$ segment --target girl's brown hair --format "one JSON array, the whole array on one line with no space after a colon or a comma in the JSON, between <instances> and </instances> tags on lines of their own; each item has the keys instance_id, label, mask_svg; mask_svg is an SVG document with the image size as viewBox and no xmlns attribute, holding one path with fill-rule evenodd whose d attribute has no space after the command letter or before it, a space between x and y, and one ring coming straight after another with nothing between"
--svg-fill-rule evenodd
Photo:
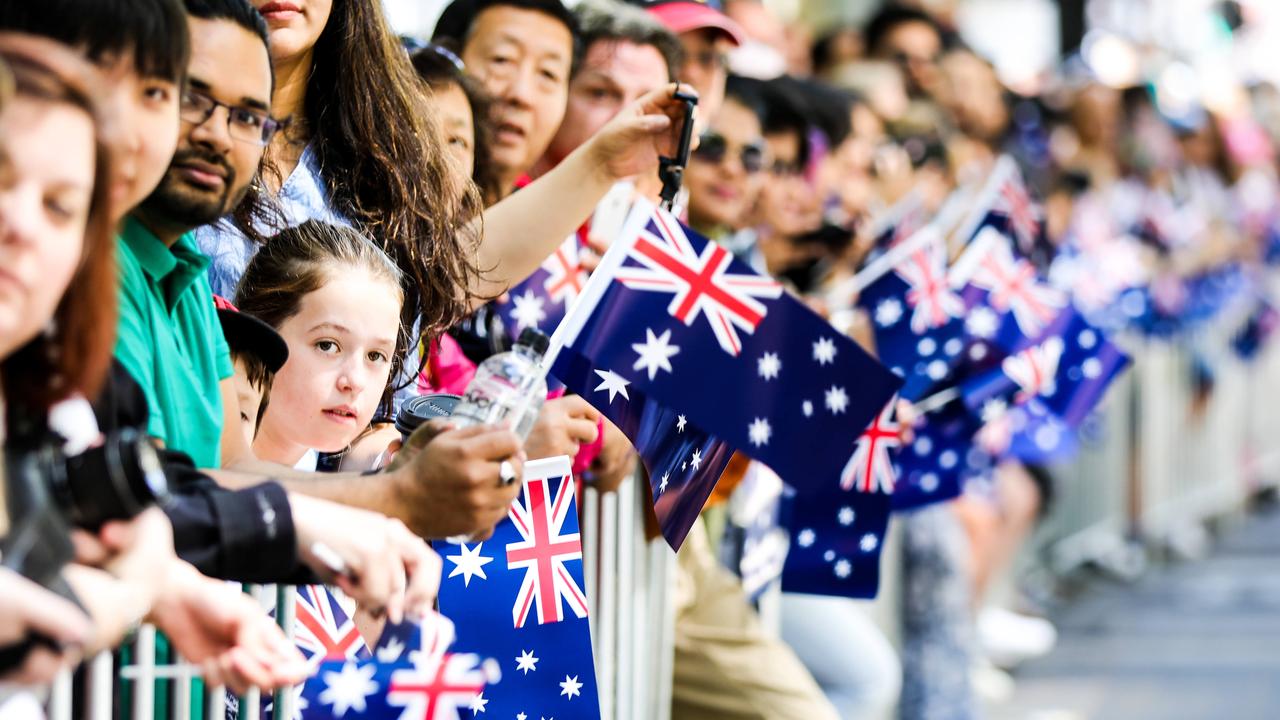
<instances>
[{"instance_id":1,"label":"girl's brown hair","mask_svg":"<svg viewBox=\"0 0 1280 720\"><path fill-rule=\"evenodd\" d=\"M403 301L403 275L392 260L366 237L350 228L312 220L282 231L269 239L248 264L237 288L235 303L240 310L278 329L291 317L299 312L302 300L306 295L319 289L337 272L353 269L364 270L401 291ZM393 381L398 377L407 342L402 322L391 364L388 386L384 390L382 405L384 410L388 410Z\"/></svg>"},{"instance_id":2,"label":"girl's brown hair","mask_svg":"<svg viewBox=\"0 0 1280 720\"><path fill-rule=\"evenodd\" d=\"M79 265L55 312L48 330L0 362L0 369L6 401L38 417L55 403L77 393L93 399L100 390L107 373L115 343L117 319L117 282L114 233L115 210L110 203L111 156L108 130L99 105L89 88L100 86L96 71L66 47L51 41L9 33L0 33L0 58L12 76L15 99L28 99L80 109L93 120L96 138L94 187Z\"/></svg>"},{"instance_id":3,"label":"girl's brown hair","mask_svg":"<svg viewBox=\"0 0 1280 720\"><path fill-rule=\"evenodd\" d=\"M406 277L408 296L403 315L408 328L419 318L421 335L431 339L469 314L470 290L477 277L475 224L483 208L478 193L470 183L456 177L442 148L428 91L384 18L380 0L343 0L334 2L331 15L313 50L313 65L306 91L301 131L313 148L336 210L351 220L391 256Z\"/></svg>"}]
</instances>

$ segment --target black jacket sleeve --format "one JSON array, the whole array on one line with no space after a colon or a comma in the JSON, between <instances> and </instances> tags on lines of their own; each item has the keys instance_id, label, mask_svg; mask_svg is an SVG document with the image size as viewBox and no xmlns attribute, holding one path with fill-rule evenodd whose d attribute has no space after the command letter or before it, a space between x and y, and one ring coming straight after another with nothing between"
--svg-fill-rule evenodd
<instances>
[{"instance_id":1,"label":"black jacket sleeve","mask_svg":"<svg viewBox=\"0 0 1280 720\"><path fill-rule=\"evenodd\" d=\"M176 553L207 576L242 582L306 583L315 580L298 559L296 535L287 494L281 485L269 481L237 492L223 488L208 475L199 471L186 454L171 450L162 450L160 454L169 483L170 499L162 506L173 525ZM147 405L141 389L121 364L113 361L111 372L100 398L94 405L100 428L105 434L128 426L145 431L147 425Z\"/></svg>"}]
</instances>

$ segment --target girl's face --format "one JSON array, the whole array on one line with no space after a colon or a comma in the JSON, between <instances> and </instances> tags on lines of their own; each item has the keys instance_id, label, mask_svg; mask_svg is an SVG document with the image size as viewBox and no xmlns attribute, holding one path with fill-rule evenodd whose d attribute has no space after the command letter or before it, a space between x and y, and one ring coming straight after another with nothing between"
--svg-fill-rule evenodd
<instances>
[{"instance_id":1,"label":"girl's face","mask_svg":"<svg viewBox=\"0 0 1280 720\"><path fill-rule=\"evenodd\" d=\"M332 10L333 0L251 0L253 4L267 22L270 34L270 44L273 61L290 60L304 55L312 50L326 26ZM346 0L350 2L369 2L377 0Z\"/></svg>"},{"instance_id":2,"label":"girl's face","mask_svg":"<svg viewBox=\"0 0 1280 720\"><path fill-rule=\"evenodd\" d=\"M695 228L705 231L725 228L735 231L747 221L746 214L755 201L763 180L760 174L769 160L759 120L753 111L734 100L728 100L723 105L692 155L684 176L684 183L689 191L689 217Z\"/></svg>"},{"instance_id":3,"label":"girl's face","mask_svg":"<svg viewBox=\"0 0 1280 720\"><path fill-rule=\"evenodd\" d=\"M274 378L270 399L254 447L261 459L294 464L308 448L332 453L346 448L370 423L389 380L399 325L401 305L399 287L362 269L343 267L331 269L323 286L302 298L299 311L277 329L290 347L288 360Z\"/></svg>"},{"instance_id":4,"label":"girl's face","mask_svg":"<svg viewBox=\"0 0 1280 720\"><path fill-rule=\"evenodd\" d=\"M0 359L29 342L49 323L80 262L93 191L95 167L95 131L92 119L84 112L71 106L18 97L0 115Z\"/></svg>"}]
</instances>

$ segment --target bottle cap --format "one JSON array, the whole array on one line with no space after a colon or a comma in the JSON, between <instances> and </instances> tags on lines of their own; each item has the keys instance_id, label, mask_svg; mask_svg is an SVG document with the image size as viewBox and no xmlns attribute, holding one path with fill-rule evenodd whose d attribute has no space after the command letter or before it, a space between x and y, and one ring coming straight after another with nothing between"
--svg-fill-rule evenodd
<instances>
[{"instance_id":1,"label":"bottle cap","mask_svg":"<svg viewBox=\"0 0 1280 720\"><path fill-rule=\"evenodd\" d=\"M536 354L540 356L546 352L549 346L549 339L547 335L541 331L535 328L525 328L519 336L515 344L526 346Z\"/></svg>"}]
</instances>

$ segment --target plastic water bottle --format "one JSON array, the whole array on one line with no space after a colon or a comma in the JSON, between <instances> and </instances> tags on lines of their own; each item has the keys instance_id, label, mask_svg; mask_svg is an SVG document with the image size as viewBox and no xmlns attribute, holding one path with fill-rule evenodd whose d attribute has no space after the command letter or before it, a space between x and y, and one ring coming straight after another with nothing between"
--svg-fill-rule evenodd
<instances>
[{"instance_id":1,"label":"plastic water bottle","mask_svg":"<svg viewBox=\"0 0 1280 720\"><path fill-rule=\"evenodd\" d=\"M540 363L549 343L548 336L536 329L527 327L520 335L512 350L492 356L482 363L450 417L450 421L458 428L479 424L500 425L510 429L523 440L527 438L545 401L547 391L545 372Z\"/></svg>"}]
</instances>

